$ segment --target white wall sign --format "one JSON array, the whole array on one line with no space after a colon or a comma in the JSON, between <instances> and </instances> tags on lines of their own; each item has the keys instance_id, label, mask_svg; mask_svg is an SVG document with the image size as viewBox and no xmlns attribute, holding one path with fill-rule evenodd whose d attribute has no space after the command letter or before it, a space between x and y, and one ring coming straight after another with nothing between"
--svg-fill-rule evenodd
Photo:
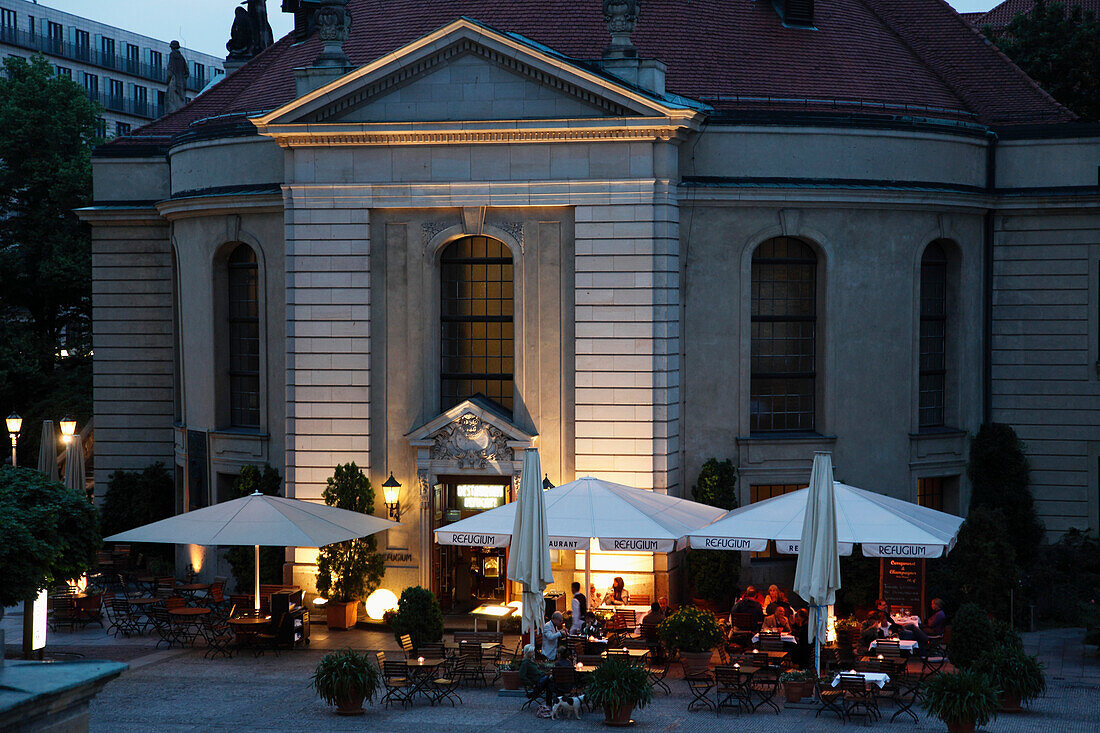
<instances>
[{"instance_id":1,"label":"white wall sign","mask_svg":"<svg viewBox=\"0 0 1100 733\"><path fill-rule=\"evenodd\" d=\"M47 614L47 604L48 596L46 590L42 590L33 603L32 616L33 621L31 646L32 650L39 650L44 648L46 644L47 624L48 619Z\"/></svg>"}]
</instances>

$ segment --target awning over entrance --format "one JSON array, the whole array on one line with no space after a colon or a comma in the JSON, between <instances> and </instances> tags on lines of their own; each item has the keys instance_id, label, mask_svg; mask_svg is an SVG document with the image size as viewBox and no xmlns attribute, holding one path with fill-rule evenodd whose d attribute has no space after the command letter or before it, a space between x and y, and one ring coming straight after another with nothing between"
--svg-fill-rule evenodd
<instances>
[{"instance_id":1,"label":"awning over entrance","mask_svg":"<svg viewBox=\"0 0 1100 733\"><path fill-rule=\"evenodd\" d=\"M668 553L687 546L687 534L723 516L723 510L691 501L588 477L584 477L545 492L550 549L585 550L591 538L598 540L601 551L652 552ZM507 504L435 530L436 542L440 544L486 547L505 547L509 545L515 516L515 504Z\"/></svg>"}]
</instances>

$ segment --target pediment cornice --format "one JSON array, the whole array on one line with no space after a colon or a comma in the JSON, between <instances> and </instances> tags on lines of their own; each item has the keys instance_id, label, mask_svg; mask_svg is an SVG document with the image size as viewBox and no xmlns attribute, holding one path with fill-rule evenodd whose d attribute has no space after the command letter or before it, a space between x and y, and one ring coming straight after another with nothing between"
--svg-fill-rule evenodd
<instances>
[{"instance_id":1,"label":"pediment cornice","mask_svg":"<svg viewBox=\"0 0 1100 733\"><path fill-rule=\"evenodd\" d=\"M520 451L534 444L537 434L525 431L479 401L466 400L408 433L406 437L412 447L426 450L430 460L452 462L460 468L483 468L488 465L520 460Z\"/></svg>"}]
</instances>

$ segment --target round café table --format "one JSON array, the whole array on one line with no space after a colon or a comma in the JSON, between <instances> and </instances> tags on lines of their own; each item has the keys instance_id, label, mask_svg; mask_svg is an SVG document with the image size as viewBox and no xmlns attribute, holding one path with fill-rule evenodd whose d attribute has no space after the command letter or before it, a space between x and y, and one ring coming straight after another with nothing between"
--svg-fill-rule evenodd
<instances>
[{"instance_id":1,"label":"round caf\u00e9 table","mask_svg":"<svg viewBox=\"0 0 1100 733\"><path fill-rule=\"evenodd\" d=\"M177 584L175 590L180 593L184 594L189 601L194 601L196 593L200 591L208 591L210 587L210 584L202 583L190 583L188 584Z\"/></svg>"},{"instance_id":2,"label":"round caf\u00e9 table","mask_svg":"<svg viewBox=\"0 0 1100 733\"><path fill-rule=\"evenodd\" d=\"M270 626L271 621L270 617L249 616L243 617L230 618L227 622L233 629L235 634L239 640L239 645L244 646L251 646L255 634Z\"/></svg>"},{"instance_id":3,"label":"round caf\u00e9 table","mask_svg":"<svg viewBox=\"0 0 1100 733\"><path fill-rule=\"evenodd\" d=\"M192 643L198 634L197 626L199 617L210 613L211 609L203 607L175 607L167 610L169 614L173 619L173 623L178 624L184 628L183 633L188 641ZM196 627L194 631L187 627Z\"/></svg>"}]
</instances>

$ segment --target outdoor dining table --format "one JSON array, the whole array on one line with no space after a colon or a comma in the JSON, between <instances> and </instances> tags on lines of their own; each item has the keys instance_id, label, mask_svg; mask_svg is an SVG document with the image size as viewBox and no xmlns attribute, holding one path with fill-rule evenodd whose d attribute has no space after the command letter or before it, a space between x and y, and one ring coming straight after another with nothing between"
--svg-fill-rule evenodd
<instances>
[{"instance_id":1,"label":"outdoor dining table","mask_svg":"<svg viewBox=\"0 0 1100 733\"><path fill-rule=\"evenodd\" d=\"M228 619L227 622L233 629L239 640L242 645L249 645L253 640L254 635L270 625L271 622L270 617L247 616L245 617L237 617Z\"/></svg>"},{"instance_id":2,"label":"outdoor dining table","mask_svg":"<svg viewBox=\"0 0 1100 733\"><path fill-rule=\"evenodd\" d=\"M173 616L192 618L211 613L211 609L207 607L183 607L172 608L168 610L168 613Z\"/></svg>"},{"instance_id":3,"label":"outdoor dining table","mask_svg":"<svg viewBox=\"0 0 1100 733\"><path fill-rule=\"evenodd\" d=\"M864 678L865 682L877 685L881 690L890 682L890 676L884 673L865 672L861 673L853 670L844 672L844 674L858 675ZM831 687L837 687L841 681L839 672L833 679L831 683Z\"/></svg>"},{"instance_id":4,"label":"outdoor dining table","mask_svg":"<svg viewBox=\"0 0 1100 733\"><path fill-rule=\"evenodd\" d=\"M189 599L193 600L196 593L200 591L204 591L209 590L211 584L199 583L191 583L187 584L176 584L176 590L187 595Z\"/></svg>"},{"instance_id":5,"label":"outdoor dining table","mask_svg":"<svg viewBox=\"0 0 1100 733\"><path fill-rule=\"evenodd\" d=\"M644 649L628 648L628 649L621 650L632 659L639 659L644 657L649 654L649 649ZM608 656L608 651L605 651L600 654L605 658Z\"/></svg>"},{"instance_id":6,"label":"outdoor dining table","mask_svg":"<svg viewBox=\"0 0 1100 733\"><path fill-rule=\"evenodd\" d=\"M797 644L797 639L794 635L786 633L782 633L780 637L783 643L793 644ZM758 643L760 638L759 633L752 637L752 643Z\"/></svg>"},{"instance_id":7,"label":"outdoor dining table","mask_svg":"<svg viewBox=\"0 0 1100 733\"><path fill-rule=\"evenodd\" d=\"M898 639L896 640L901 651L910 653L918 646L918 642L915 640ZM869 644L869 649L872 650L876 649L878 645L878 640L874 640Z\"/></svg>"},{"instance_id":8,"label":"outdoor dining table","mask_svg":"<svg viewBox=\"0 0 1100 733\"><path fill-rule=\"evenodd\" d=\"M412 686L408 696L409 701L417 694L421 694L430 701L432 697L427 687L438 671L439 667L446 662L442 659L429 659L421 657L414 659L406 659L405 663L409 673L409 680Z\"/></svg>"}]
</instances>

